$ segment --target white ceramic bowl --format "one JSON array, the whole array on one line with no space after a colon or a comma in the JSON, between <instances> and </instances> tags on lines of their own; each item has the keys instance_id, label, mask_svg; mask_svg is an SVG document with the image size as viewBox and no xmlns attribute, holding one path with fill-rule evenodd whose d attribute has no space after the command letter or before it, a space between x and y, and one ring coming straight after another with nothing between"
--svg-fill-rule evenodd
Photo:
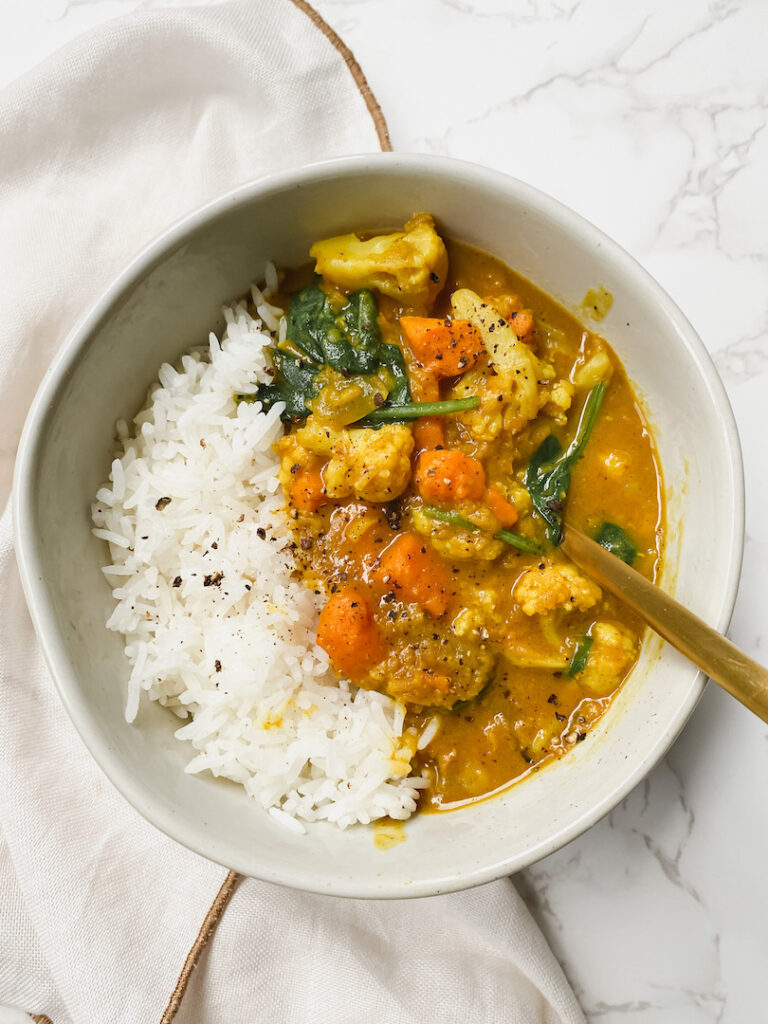
<instances>
[{"instance_id":1,"label":"white ceramic bowl","mask_svg":"<svg viewBox=\"0 0 768 1024\"><path fill-rule=\"evenodd\" d=\"M462 162L412 155L375 154L316 165L249 184L198 211L169 230L135 259L73 333L45 379L31 410L19 452L15 484L17 548L23 583L36 628L64 706L98 764L138 811L170 836L214 861L262 879L323 893L360 897L420 896L460 889L516 871L570 841L605 814L644 777L672 743L702 692L704 679L684 658L649 636L638 665L603 720L567 758L506 792L456 812L416 816L406 827L407 841L383 852L374 848L371 829L313 825L305 837L287 833L231 783L183 774L190 750L172 736L178 721L157 705L144 707L133 726L123 719L127 667L120 638L104 629L111 596L99 568L106 553L90 533L89 502L109 470L116 418L135 415L162 361L171 361L221 326L220 305L242 294L268 258L283 266L303 262L311 240L355 228L396 226L420 209L434 213L444 233L488 250L574 310L588 289L602 282L614 295L614 306L600 328L624 362L655 431L665 476L669 526L663 584L711 625L725 630L733 606L740 569L743 533L743 488L737 432L724 389L701 342L673 302L633 259L594 227L555 201L511 178Z\"/></svg>"}]
</instances>

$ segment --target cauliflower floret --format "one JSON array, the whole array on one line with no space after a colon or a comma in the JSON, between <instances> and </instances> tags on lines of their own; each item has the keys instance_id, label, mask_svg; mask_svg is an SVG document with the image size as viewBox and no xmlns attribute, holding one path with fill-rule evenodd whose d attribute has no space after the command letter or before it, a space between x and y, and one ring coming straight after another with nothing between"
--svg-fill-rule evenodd
<instances>
[{"instance_id":1,"label":"cauliflower floret","mask_svg":"<svg viewBox=\"0 0 768 1024\"><path fill-rule=\"evenodd\" d=\"M342 431L334 428L311 414L307 419L304 426L297 430L293 436L296 443L314 454L329 457L333 454L335 447L339 442Z\"/></svg>"},{"instance_id":2,"label":"cauliflower floret","mask_svg":"<svg viewBox=\"0 0 768 1024\"><path fill-rule=\"evenodd\" d=\"M278 477L285 493L290 494L294 477L299 471L308 469L314 466L317 461L316 456L299 442L294 434L287 434L279 439L274 445L274 449L280 458L281 462Z\"/></svg>"},{"instance_id":3,"label":"cauliflower floret","mask_svg":"<svg viewBox=\"0 0 768 1024\"><path fill-rule=\"evenodd\" d=\"M364 428L340 431L334 444L332 457L325 468L323 476L327 495L336 498L345 497L352 494L362 500L374 502L387 502L399 496L405 489L410 479L411 465L410 458L414 445L411 429L402 425L386 425L378 430Z\"/></svg>"},{"instance_id":4,"label":"cauliflower floret","mask_svg":"<svg viewBox=\"0 0 768 1024\"><path fill-rule=\"evenodd\" d=\"M448 260L445 245L435 229L433 218L427 214L417 214L406 223L404 230L363 240L352 234L338 236L317 242L311 247L310 256L316 260L316 272L345 289L372 288L399 300L405 305L411 307L429 306L446 282Z\"/></svg>"},{"instance_id":5,"label":"cauliflower floret","mask_svg":"<svg viewBox=\"0 0 768 1024\"><path fill-rule=\"evenodd\" d=\"M412 642L404 647L395 647L389 656L370 671L369 678L376 688L381 688L391 697L419 706L451 707L459 701L469 700L478 695L488 684L496 668L497 657L488 646L475 638L454 636L451 642L444 644L416 632Z\"/></svg>"},{"instance_id":6,"label":"cauliflower floret","mask_svg":"<svg viewBox=\"0 0 768 1024\"><path fill-rule=\"evenodd\" d=\"M451 297L452 312L456 318L469 320L480 331L488 357L488 363L466 373L452 390L451 397L460 398L476 395L481 399L478 409L459 415L460 419L475 439L482 441L493 441L503 430L509 433L518 433L538 414L540 406L539 381L552 380L555 372L551 365L538 359L528 346L520 341L512 326L503 319L496 308L469 289L458 289ZM487 373L488 368L493 370L493 377Z\"/></svg>"},{"instance_id":7,"label":"cauliflower floret","mask_svg":"<svg viewBox=\"0 0 768 1024\"><path fill-rule=\"evenodd\" d=\"M593 642L585 668L577 677L582 685L600 695L608 695L614 691L637 656L637 641L634 635L623 626L607 622L598 622L592 627L591 634Z\"/></svg>"},{"instance_id":8,"label":"cauliflower floret","mask_svg":"<svg viewBox=\"0 0 768 1024\"><path fill-rule=\"evenodd\" d=\"M592 388L602 381L608 381L612 375L613 368L610 358L603 343L598 339L592 339L589 352L585 354L572 371L572 380L577 387L586 388Z\"/></svg>"},{"instance_id":9,"label":"cauliflower floret","mask_svg":"<svg viewBox=\"0 0 768 1024\"><path fill-rule=\"evenodd\" d=\"M602 595L601 587L582 575L574 567L564 564L543 564L544 568L539 567L526 571L519 579L514 589L514 596L525 615L543 614L556 609L584 611L595 605Z\"/></svg>"},{"instance_id":10,"label":"cauliflower floret","mask_svg":"<svg viewBox=\"0 0 768 1024\"><path fill-rule=\"evenodd\" d=\"M279 479L286 493L290 493L295 475L301 470L319 467L323 458L330 459L322 470L325 493L334 499L352 495L365 501L385 502L397 497L405 490L411 475L411 456L414 445L411 429L401 425L386 425L379 429L335 429L310 415L302 428L281 438L274 447L281 460Z\"/></svg>"},{"instance_id":11,"label":"cauliflower floret","mask_svg":"<svg viewBox=\"0 0 768 1024\"><path fill-rule=\"evenodd\" d=\"M539 396L540 411L551 418L557 423L563 425L567 422L567 413L570 408L574 391L574 385L569 381L562 379L553 382L541 388Z\"/></svg>"}]
</instances>

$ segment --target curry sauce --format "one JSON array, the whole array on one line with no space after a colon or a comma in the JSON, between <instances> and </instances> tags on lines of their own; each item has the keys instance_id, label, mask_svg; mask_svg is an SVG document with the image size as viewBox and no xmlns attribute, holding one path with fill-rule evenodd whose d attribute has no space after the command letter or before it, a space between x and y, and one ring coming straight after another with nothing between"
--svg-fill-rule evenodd
<instances>
[{"instance_id":1,"label":"curry sauce","mask_svg":"<svg viewBox=\"0 0 768 1024\"><path fill-rule=\"evenodd\" d=\"M413 771L428 778L421 809L451 808L515 782L585 739L634 665L642 636L642 623L567 560L556 543L560 517L592 536L620 536L636 568L653 580L659 571L664 529L661 474L653 439L619 360L605 340L588 330L559 304L498 260L460 242L442 241L428 217L391 236L330 239L314 246L316 284L307 268L287 275L282 285L286 305L301 295L289 323L275 400L283 400L292 381L285 437L277 444L298 573L324 604L317 636L340 675L403 702L407 710L404 743L411 745ZM593 417L581 452L573 453L585 417ZM413 402L435 413L414 418Z\"/></svg>"}]
</instances>

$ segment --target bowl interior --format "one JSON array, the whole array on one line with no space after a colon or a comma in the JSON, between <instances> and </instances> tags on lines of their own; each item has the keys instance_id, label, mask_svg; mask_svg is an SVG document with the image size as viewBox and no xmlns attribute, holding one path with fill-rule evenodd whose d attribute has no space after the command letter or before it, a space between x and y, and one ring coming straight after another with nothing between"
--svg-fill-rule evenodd
<instances>
[{"instance_id":1,"label":"bowl interior","mask_svg":"<svg viewBox=\"0 0 768 1024\"><path fill-rule=\"evenodd\" d=\"M648 637L637 668L598 727L565 760L491 799L453 813L417 816L406 826L407 841L384 852L374 847L370 828L339 831L321 823L303 837L288 833L251 802L239 786L182 771L190 750L172 736L178 720L156 705L144 706L132 727L123 718L127 669L120 638L103 627L112 598L100 570L106 551L90 534L89 504L109 470L116 419L137 413L159 368L221 326L220 305L242 294L268 258L284 265L305 261L310 240L356 227L398 224L420 209L435 213L443 232L492 252L571 308L577 308L588 288L603 284L614 294L614 306L600 328L623 360L655 430L665 477L669 529L663 584L705 620L723 629L732 608L741 556L741 474L735 427L721 384L693 331L659 287L622 251L582 219L514 180L457 162L412 157L378 156L334 162L243 188L177 226L136 260L79 329L47 377L29 419L17 467L17 537L23 580L39 634L65 705L86 743L111 779L138 810L170 835L213 860L251 875L316 891L358 896L416 896L459 888L513 871L560 846L608 811L654 765L682 726L702 688L698 671L673 651Z\"/></svg>"}]
</instances>

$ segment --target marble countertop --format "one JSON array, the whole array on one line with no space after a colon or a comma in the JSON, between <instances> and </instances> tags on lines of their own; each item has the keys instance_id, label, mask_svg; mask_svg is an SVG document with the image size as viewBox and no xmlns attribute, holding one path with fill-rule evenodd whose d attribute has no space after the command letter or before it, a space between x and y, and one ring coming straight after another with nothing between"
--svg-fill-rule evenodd
<instances>
[{"instance_id":1,"label":"marble countertop","mask_svg":"<svg viewBox=\"0 0 768 1024\"><path fill-rule=\"evenodd\" d=\"M747 490L747 543L741 588L730 634L748 653L768 663L768 518L768 478L763 437L768 378L768 60L768 5L762 0L636 0L630 5L601 0L316 0L315 6L352 48L385 112L395 149L448 154L499 168L544 189L591 220L637 257L679 303L713 354L735 409L744 449ZM666 759L610 816L568 847L518 876L517 883L551 943L590 1020L607 1024L743 1024L767 1019L763 972L768 958L768 821L768 729L711 684L691 720ZM9 2L0 6L0 87L87 27L136 7L171 6L170 0L30 0ZM405 33L416 59L406 63L392 56Z\"/></svg>"}]
</instances>

